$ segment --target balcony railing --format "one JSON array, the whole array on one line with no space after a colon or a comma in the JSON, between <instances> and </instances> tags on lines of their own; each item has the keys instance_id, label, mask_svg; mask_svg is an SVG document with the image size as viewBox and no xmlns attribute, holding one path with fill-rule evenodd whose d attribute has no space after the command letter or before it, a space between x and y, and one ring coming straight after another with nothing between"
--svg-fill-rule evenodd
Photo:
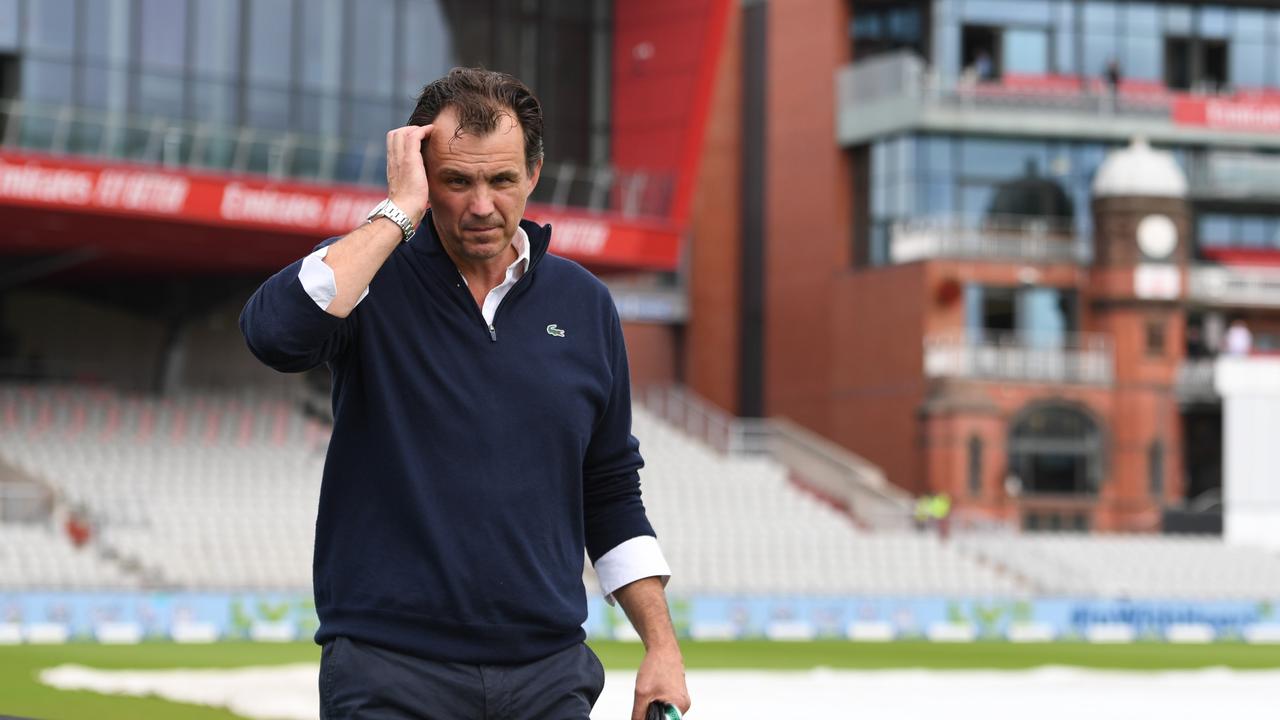
<instances>
[{"instance_id":1,"label":"balcony railing","mask_svg":"<svg viewBox=\"0 0 1280 720\"><path fill-rule=\"evenodd\" d=\"M1190 268L1188 286L1188 298L1193 302L1211 305L1266 307L1280 307L1280 268L1270 267L1233 267L1202 265Z\"/></svg>"},{"instance_id":2,"label":"balcony railing","mask_svg":"<svg viewBox=\"0 0 1280 720\"><path fill-rule=\"evenodd\" d=\"M228 126L163 117L142 117L104 110L11 101L0 103L0 143L4 148L140 162L174 168L260 174L279 179L385 186L385 140L381 136L367 140ZM545 163L533 200L551 207L569 207L618 212L628 217L662 217L668 215L674 191L674 176L670 173L619 170L605 166L585 167L569 163Z\"/></svg>"},{"instance_id":3,"label":"balcony railing","mask_svg":"<svg viewBox=\"0 0 1280 720\"><path fill-rule=\"evenodd\" d=\"M1021 382L1108 385L1113 382L1114 368L1112 343L1107 336L1094 334L1070 334L1052 339L1012 335L990 338L957 332L929 336L924 341L924 370L927 377Z\"/></svg>"},{"instance_id":4,"label":"balcony railing","mask_svg":"<svg viewBox=\"0 0 1280 720\"><path fill-rule=\"evenodd\" d=\"M1224 200L1280 198L1280 157L1239 152L1214 152L1192 158L1187 167L1190 192L1194 197Z\"/></svg>"},{"instance_id":5,"label":"balcony railing","mask_svg":"<svg viewBox=\"0 0 1280 720\"><path fill-rule=\"evenodd\" d=\"M1125 82L1116 93L1102 78L1068 76L1026 77L1010 76L988 82L941 76L913 51L898 51L848 64L837 71L835 81L837 108L836 136L843 146L859 145L885 135L911 130L1033 136L1038 137L1057 135L1124 141L1139 133L1154 142L1213 143L1226 136L1239 140L1241 131L1175 122L1174 109L1181 98L1235 98L1213 94L1204 87L1193 93L1179 93L1156 83ZM1256 128L1248 130L1249 144L1280 148L1280 134Z\"/></svg>"},{"instance_id":6,"label":"balcony railing","mask_svg":"<svg viewBox=\"0 0 1280 720\"><path fill-rule=\"evenodd\" d=\"M1074 230L1071 224L1056 218L1020 216L992 216L974 218L958 215L945 215L901 220L892 225L890 231L890 259L894 264L933 259L970 259L1044 263L1087 263L1089 254L1088 245Z\"/></svg>"},{"instance_id":7,"label":"balcony railing","mask_svg":"<svg viewBox=\"0 0 1280 720\"><path fill-rule=\"evenodd\" d=\"M1216 360L1212 358L1202 358L1200 359L1188 359L1179 366L1175 386L1176 393L1179 399L1184 402L1209 402L1218 400L1219 396L1214 383Z\"/></svg>"}]
</instances>

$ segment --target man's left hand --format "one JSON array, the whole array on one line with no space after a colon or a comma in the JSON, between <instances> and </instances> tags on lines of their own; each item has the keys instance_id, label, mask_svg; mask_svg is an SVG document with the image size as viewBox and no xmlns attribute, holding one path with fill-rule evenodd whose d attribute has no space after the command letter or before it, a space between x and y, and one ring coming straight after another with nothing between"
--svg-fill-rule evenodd
<instances>
[{"instance_id":1,"label":"man's left hand","mask_svg":"<svg viewBox=\"0 0 1280 720\"><path fill-rule=\"evenodd\" d=\"M646 710L653 701L658 700L674 705L682 714L686 714L691 704L686 685L683 658L678 646L673 644L669 647L655 647L647 650L637 675L632 720L645 720Z\"/></svg>"}]
</instances>

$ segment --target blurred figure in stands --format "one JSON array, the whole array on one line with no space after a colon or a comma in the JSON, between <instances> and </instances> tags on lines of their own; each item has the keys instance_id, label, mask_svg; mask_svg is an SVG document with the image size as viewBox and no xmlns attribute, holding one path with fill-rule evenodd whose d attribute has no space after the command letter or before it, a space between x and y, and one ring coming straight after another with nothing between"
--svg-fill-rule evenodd
<instances>
[{"instance_id":1,"label":"blurred figure in stands","mask_svg":"<svg viewBox=\"0 0 1280 720\"><path fill-rule=\"evenodd\" d=\"M1233 356L1246 356L1250 354L1252 347L1252 335L1242 318L1237 317L1232 322L1226 334L1224 348L1225 354Z\"/></svg>"}]
</instances>

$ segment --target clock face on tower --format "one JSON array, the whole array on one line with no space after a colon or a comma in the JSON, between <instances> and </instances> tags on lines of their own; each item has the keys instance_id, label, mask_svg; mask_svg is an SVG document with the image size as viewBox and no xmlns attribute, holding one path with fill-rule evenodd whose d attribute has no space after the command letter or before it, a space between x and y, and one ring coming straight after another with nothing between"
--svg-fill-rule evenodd
<instances>
[{"instance_id":1,"label":"clock face on tower","mask_svg":"<svg viewBox=\"0 0 1280 720\"><path fill-rule=\"evenodd\" d=\"M1163 260L1169 258L1177 247L1178 239L1178 233L1175 223L1166 215L1155 214L1144 217L1140 222L1137 229L1137 244L1146 257L1155 260Z\"/></svg>"}]
</instances>

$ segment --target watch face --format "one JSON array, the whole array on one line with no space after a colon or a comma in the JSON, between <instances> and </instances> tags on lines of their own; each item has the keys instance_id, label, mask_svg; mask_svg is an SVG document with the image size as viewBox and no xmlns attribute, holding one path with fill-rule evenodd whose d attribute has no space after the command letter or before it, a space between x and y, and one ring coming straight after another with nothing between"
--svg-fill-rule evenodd
<instances>
[{"instance_id":1,"label":"watch face","mask_svg":"<svg viewBox=\"0 0 1280 720\"><path fill-rule=\"evenodd\" d=\"M1139 247L1146 256L1152 259L1165 259L1172 255L1177 246L1178 236L1176 225L1167 215L1149 215L1141 220L1137 229L1137 240Z\"/></svg>"}]
</instances>

